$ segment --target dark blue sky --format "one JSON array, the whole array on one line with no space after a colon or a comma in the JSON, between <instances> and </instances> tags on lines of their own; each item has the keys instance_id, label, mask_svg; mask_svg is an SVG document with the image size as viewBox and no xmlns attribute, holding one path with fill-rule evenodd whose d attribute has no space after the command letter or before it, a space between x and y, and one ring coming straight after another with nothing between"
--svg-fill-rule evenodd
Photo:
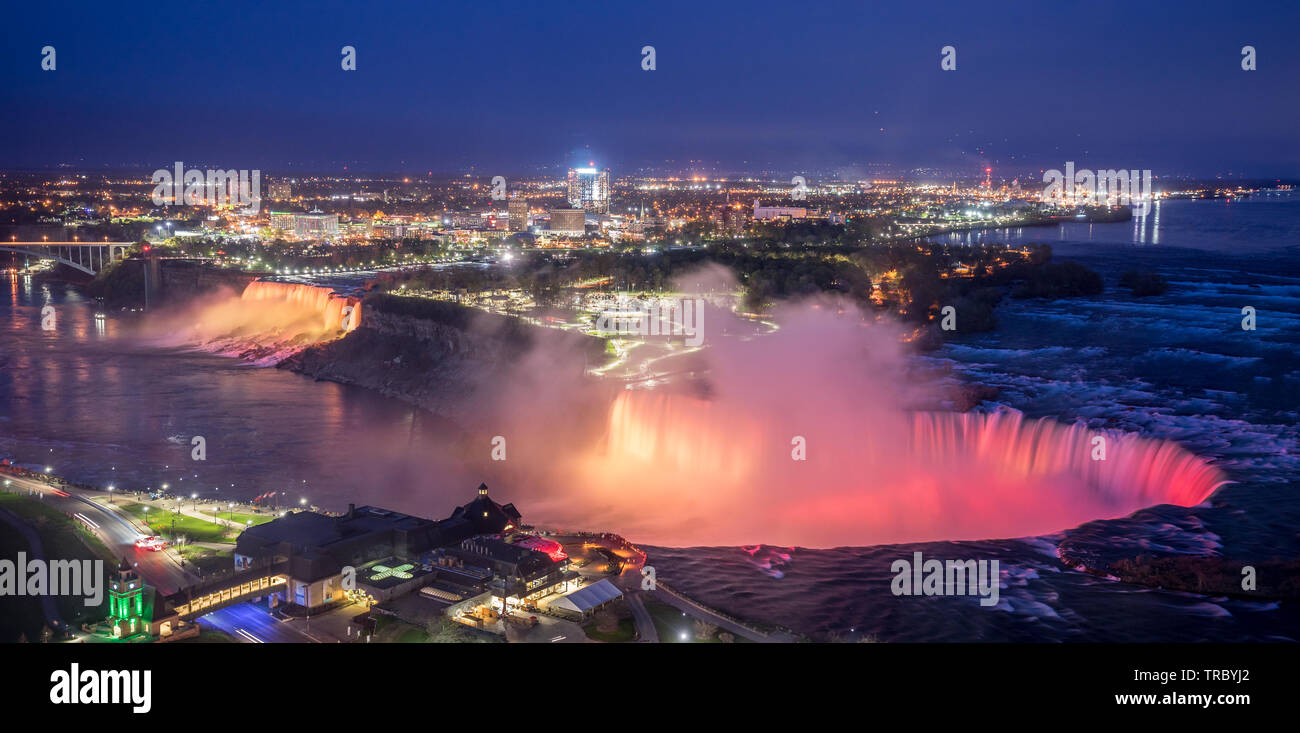
<instances>
[{"instance_id":1,"label":"dark blue sky","mask_svg":"<svg viewBox=\"0 0 1300 733\"><path fill-rule=\"evenodd\" d=\"M437 172L522 173L592 158L620 173L647 163L692 170L691 160L720 161L724 168L817 170L884 161L906 166L1058 168L1071 159L1081 167L1150 167L1158 175L1235 173L1268 176L1300 176L1300 3L1204 2L709 2L447 2L176 2L108 6L95 2L9 3L0 33L0 167L132 165L151 170L173 162L268 170ZM1258 49L1258 71L1242 72L1239 49L1249 43ZM358 71L340 70L340 47L357 47ZM940 71L940 47L956 46L958 70ZM40 70L40 48L57 48L57 72ZM657 71L642 71L640 49L648 44L657 50Z\"/></svg>"}]
</instances>

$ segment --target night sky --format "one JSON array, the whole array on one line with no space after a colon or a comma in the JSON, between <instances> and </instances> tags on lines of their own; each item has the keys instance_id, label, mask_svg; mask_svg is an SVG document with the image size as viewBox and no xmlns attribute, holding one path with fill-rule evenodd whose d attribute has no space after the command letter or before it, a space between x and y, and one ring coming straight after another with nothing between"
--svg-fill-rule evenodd
<instances>
[{"instance_id":1,"label":"night sky","mask_svg":"<svg viewBox=\"0 0 1300 733\"><path fill-rule=\"evenodd\" d=\"M1151 168L1159 175L1300 176L1300 3L1200 2L709 2L355 2L130 3L113 10L98 2L19 2L7 4L0 34L0 167L161 167L176 162L273 171L529 174L593 160L621 175L644 165L674 170L852 171L871 162L977 171L987 163L999 170L1061 168L1068 159L1083 167ZM956 46L958 70L940 71L940 47ZM1241 46L1257 48L1258 71L1241 71ZM340 48L357 47L357 71L340 70ZM40 49L57 48L57 71L42 72ZM655 46L657 70L641 70L643 45Z\"/></svg>"}]
</instances>

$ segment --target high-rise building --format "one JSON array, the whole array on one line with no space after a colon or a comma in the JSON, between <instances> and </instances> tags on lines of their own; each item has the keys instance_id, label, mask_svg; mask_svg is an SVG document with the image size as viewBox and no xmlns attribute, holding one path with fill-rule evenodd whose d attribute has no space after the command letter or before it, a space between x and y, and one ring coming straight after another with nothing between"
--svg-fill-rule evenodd
<instances>
[{"instance_id":1,"label":"high-rise building","mask_svg":"<svg viewBox=\"0 0 1300 733\"><path fill-rule=\"evenodd\" d=\"M282 231L292 231L295 227L296 214L292 212L281 212L271 211L269 215L271 227Z\"/></svg>"},{"instance_id":2,"label":"high-rise building","mask_svg":"<svg viewBox=\"0 0 1300 733\"><path fill-rule=\"evenodd\" d=\"M298 239L315 239L329 237L338 234L338 214L325 214L317 210L306 214L296 214L294 222L294 232Z\"/></svg>"},{"instance_id":3,"label":"high-rise building","mask_svg":"<svg viewBox=\"0 0 1300 733\"><path fill-rule=\"evenodd\" d=\"M581 209L589 213L609 213L609 169L599 170L593 167L570 169L568 173L567 186L568 201L572 207Z\"/></svg>"},{"instance_id":4,"label":"high-rise building","mask_svg":"<svg viewBox=\"0 0 1300 733\"><path fill-rule=\"evenodd\" d=\"M551 217L549 230L553 232L580 235L585 233L585 212L581 209L552 209L550 213Z\"/></svg>"},{"instance_id":5,"label":"high-rise building","mask_svg":"<svg viewBox=\"0 0 1300 733\"><path fill-rule=\"evenodd\" d=\"M511 199L508 203L508 213L509 227L510 231L518 232L527 231L529 222L529 209L527 201L522 199Z\"/></svg>"}]
</instances>

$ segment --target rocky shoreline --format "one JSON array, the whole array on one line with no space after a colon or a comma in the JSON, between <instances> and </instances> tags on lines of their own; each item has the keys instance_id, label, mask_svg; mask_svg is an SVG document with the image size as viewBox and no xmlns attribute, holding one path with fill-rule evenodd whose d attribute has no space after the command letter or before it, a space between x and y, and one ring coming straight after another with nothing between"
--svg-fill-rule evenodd
<instances>
[{"instance_id":1,"label":"rocky shoreline","mask_svg":"<svg viewBox=\"0 0 1300 733\"><path fill-rule=\"evenodd\" d=\"M368 297L363 305L360 326L339 340L310 346L279 363L277 368L288 369L316 379L361 387L405 402L467 427L474 426L479 406L490 400L516 366L534 349L544 348L557 353L572 353L580 377L584 355L604 354L603 340L536 326L515 318L493 314L450 303L433 302L395 296Z\"/></svg>"}]
</instances>

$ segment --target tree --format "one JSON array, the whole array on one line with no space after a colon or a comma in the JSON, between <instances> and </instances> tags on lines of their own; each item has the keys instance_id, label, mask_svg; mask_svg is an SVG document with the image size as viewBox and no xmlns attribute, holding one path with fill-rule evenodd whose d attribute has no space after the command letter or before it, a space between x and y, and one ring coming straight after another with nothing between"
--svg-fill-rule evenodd
<instances>
[{"instance_id":1,"label":"tree","mask_svg":"<svg viewBox=\"0 0 1300 733\"><path fill-rule=\"evenodd\" d=\"M717 632L719 627L716 625L703 620L696 620L694 625L695 635L698 640L707 640L712 638Z\"/></svg>"}]
</instances>

